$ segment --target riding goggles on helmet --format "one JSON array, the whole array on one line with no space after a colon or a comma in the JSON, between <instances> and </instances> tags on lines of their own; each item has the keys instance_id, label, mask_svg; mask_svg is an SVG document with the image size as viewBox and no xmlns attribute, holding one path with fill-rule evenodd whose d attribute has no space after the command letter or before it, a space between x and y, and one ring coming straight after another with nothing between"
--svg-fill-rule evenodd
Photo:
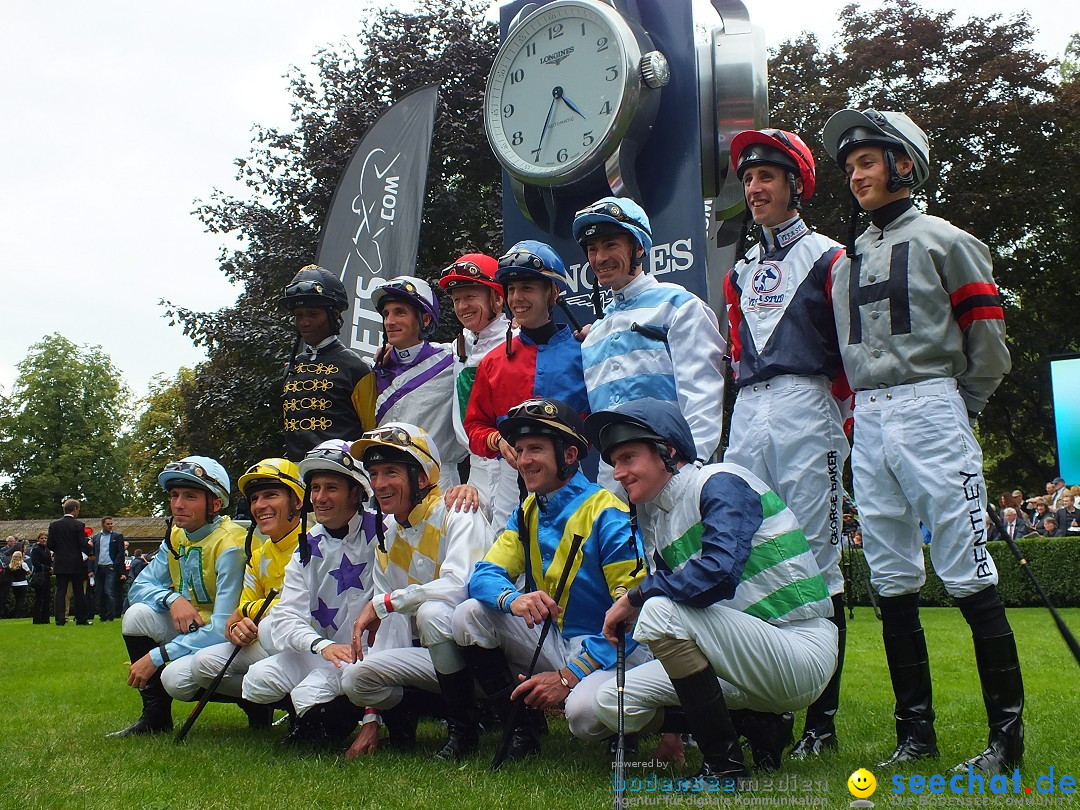
<instances>
[{"instance_id":1,"label":"riding goggles on helmet","mask_svg":"<svg viewBox=\"0 0 1080 810\"><path fill-rule=\"evenodd\" d=\"M467 275L467 276L478 279L491 280L476 263L469 261L457 262L443 269L440 274L440 278L445 278L449 276Z\"/></svg>"},{"instance_id":2,"label":"riding goggles on helmet","mask_svg":"<svg viewBox=\"0 0 1080 810\"><path fill-rule=\"evenodd\" d=\"M541 418L555 418L558 414L557 408L549 401L542 399L531 399L510 408L507 414L507 418L515 418L523 416L529 416Z\"/></svg>"},{"instance_id":3,"label":"riding goggles on helmet","mask_svg":"<svg viewBox=\"0 0 1080 810\"><path fill-rule=\"evenodd\" d=\"M404 292L414 296L419 294L416 287L413 283L406 281L393 281L385 284L381 285L381 289L391 291L395 290Z\"/></svg>"},{"instance_id":4,"label":"riding goggles on helmet","mask_svg":"<svg viewBox=\"0 0 1080 810\"><path fill-rule=\"evenodd\" d=\"M533 268L538 272L542 270L545 266L543 259L539 256L529 251L519 250L502 256L499 260L499 269L516 268Z\"/></svg>"},{"instance_id":5,"label":"riding goggles on helmet","mask_svg":"<svg viewBox=\"0 0 1080 810\"><path fill-rule=\"evenodd\" d=\"M228 497L227 491L222 495L224 489L221 482L214 478L211 473L201 465L194 462L184 461L168 462L164 467L163 475L169 473L182 473L192 476L205 484L206 488L210 490L221 497Z\"/></svg>"},{"instance_id":6,"label":"riding goggles on helmet","mask_svg":"<svg viewBox=\"0 0 1080 810\"><path fill-rule=\"evenodd\" d=\"M317 459L330 461L348 469L352 469L359 466L353 457L347 453L341 450L330 448L316 448L305 454L305 460L313 460Z\"/></svg>"},{"instance_id":7,"label":"riding goggles on helmet","mask_svg":"<svg viewBox=\"0 0 1080 810\"><path fill-rule=\"evenodd\" d=\"M642 223L626 214L622 207L612 202L600 201L580 210L576 212L575 217L578 217L590 214L600 214L608 216L620 222L628 223L644 230L648 230Z\"/></svg>"},{"instance_id":8,"label":"riding goggles on helmet","mask_svg":"<svg viewBox=\"0 0 1080 810\"><path fill-rule=\"evenodd\" d=\"M287 296L312 295L325 295L324 287L321 282L309 280L300 280L286 285L283 293Z\"/></svg>"},{"instance_id":9,"label":"riding goggles on helmet","mask_svg":"<svg viewBox=\"0 0 1080 810\"><path fill-rule=\"evenodd\" d=\"M250 466L245 472L245 476L255 475L258 474L267 477L273 476L297 485L303 487L304 485L301 481L283 471L275 465L263 462L259 462Z\"/></svg>"},{"instance_id":10,"label":"riding goggles on helmet","mask_svg":"<svg viewBox=\"0 0 1080 810\"><path fill-rule=\"evenodd\" d=\"M408 432L402 428L395 426L386 426L365 432L362 438L381 442L403 448L410 447L419 451L434 462L438 463L428 450L414 441Z\"/></svg>"}]
</instances>

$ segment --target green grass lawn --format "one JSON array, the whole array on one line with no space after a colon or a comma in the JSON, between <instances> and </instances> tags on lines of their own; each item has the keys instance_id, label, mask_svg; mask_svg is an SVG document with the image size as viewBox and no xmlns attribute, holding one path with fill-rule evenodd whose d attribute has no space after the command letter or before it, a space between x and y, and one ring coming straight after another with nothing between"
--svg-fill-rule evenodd
<instances>
[{"instance_id":1,"label":"green grass lawn","mask_svg":"<svg viewBox=\"0 0 1080 810\"><path fill-rule=\"evenodd\" d=\"M220 808L543 808L611 807L611 782L606 750L571 740L562 721L553 723L541 757L491 773L487 769L497 740L489 734L480 756L457 768L428 759L441 737L443 729L435 723L421 725L421 750L412 755L379 754L347 764L341 756L282 753L275 745L284 727L252 734L236 706L209 705L183 746L173 746L171 735L110 741L103 736L132 722L140 711L137 695L126 686L126 656L118 622L82 627L33 626L28 619L0 621L0 681L4 706L0 729L0 808L166 808L180 810ZM764 778L747 796L762 800L755 806L780 806L779 796L814 797L823 808L847 808L852 800L845 781L858 767L870 767L877 779L876 807L900 806L889 783L894 773L875 770L875 763L890 753L894 744L891 693L878 624L869 608L859 608L849 626L848 658L839 721L840 751L817 762L787 763L769 790ZM1020 784L1030 786L1053 766L1056 779L1067 773L1080 778L1080 673L1045 609L1012 609L1008 613L1018 638L1027 691L1027 753ZM956 609L924 609L922 613L931 653L941 759L901 773L940 773L982 749L987 732L968 628ZM648 761L657 738L645 738L635 759ZM673 777L694 772L699 761L695 750L686 768L660 774ZM1080 635L1080 609L1063 611L1067 621ZM174 704L174 717L179 725L191 706ZM811 789L792 792L789 774ZM692 798L675 797L672 803L694 806ZM629 775L647 777L652 770L638 769ZM702 796L697 806L721 798Z\"/></svg>"}]
</instances>

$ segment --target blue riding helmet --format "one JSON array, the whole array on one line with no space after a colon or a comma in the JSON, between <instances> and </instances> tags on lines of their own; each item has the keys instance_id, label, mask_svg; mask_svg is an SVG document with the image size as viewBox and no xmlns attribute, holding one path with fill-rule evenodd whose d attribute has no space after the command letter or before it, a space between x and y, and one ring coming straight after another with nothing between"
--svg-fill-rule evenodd
<instances>
[{"instance_id":1,"label":"blue riding helmet","mask_svg":"<svg viewBox=\"0 0 1080 810\"><path fill-rule=\"evenodd\" d=\"M573 237L584 250L589 239L598 236L613 233L628 232L641 247L647 257L652 246L651 225L647 215L640 205L630 198L609 196L601 199L577 212L573 224Z\"/></svg>"},{"instance_id":2,"label":"blue riding helmet","mask_svg":"<svg viewBox=\"0 0 1080 810\"><path fill-rule=\"evenodd\" d=\"M548 244L534 240L524 240L515 244L499 259L496 280L505 288L511 281L529 278L542 278L564 289L569 290L566 267L558 253Z\"/></svg>"}]
</instances>

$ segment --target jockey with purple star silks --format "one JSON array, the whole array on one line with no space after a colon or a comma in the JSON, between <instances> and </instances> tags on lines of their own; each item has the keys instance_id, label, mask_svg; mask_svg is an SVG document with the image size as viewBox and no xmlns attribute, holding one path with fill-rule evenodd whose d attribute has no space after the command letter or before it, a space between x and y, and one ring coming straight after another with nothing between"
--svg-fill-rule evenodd
<instances>
[{"instance_id":1,"label":"jockey with purple star silks","mask_svg":"<svg viewBox=\"0 0 1080 810\"><path fill-rule=\"evenodd\" d=\"M354 662L351 643L352 625L372 597L372 567L376 534L376 515L363 506L372 496L368 476L350 454L348 441L327 440L309 452L298 466L307 493L302 510L298 554L287 564L280 599L260 624L261 644L276 653L252 665L243 681L243 698L260 704L282 704L295 719L282 744L335 745L350 735L360 716L342 692L341 678L345 665ZM313 511L318 522L310 531L305 531L308 512Z\"/></svg>"},{"instance_id":2,"label":"jockey with purple star silks","mask_svg":"<svg viewBox=\"0 0 1080 810\"><path fill-rule=\"evenodd\" d=\"M451 621L455 607L467 598L467 585L475 564L484 557L494 538L488 522L480 511L456 511L446 505L440 488L441 464L438 449L429 433L411 423L390 422L368 432L352 446L353 455L361 460L372 482L379 515L386 514L386 536L380 535L374 570L374 594L354 625L352 644L358 662L346 668L342 680L343 692L359 707L366 707L363 728L345 756L350 759L374 751L379 745L378 721L387 723L390 743L397 748L413 744L419 715L432 713L433 706L467 672L465 660L453 640Z\"/></svg>"}]
</instances>

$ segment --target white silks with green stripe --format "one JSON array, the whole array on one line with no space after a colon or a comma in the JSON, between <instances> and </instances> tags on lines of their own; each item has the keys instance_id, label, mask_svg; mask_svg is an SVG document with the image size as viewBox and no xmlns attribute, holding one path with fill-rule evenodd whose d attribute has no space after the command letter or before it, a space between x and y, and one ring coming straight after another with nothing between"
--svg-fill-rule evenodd
<instances>
[{"instance_id":1,"label":"white silks with green stripe","mask_svg":"<svg viewBox=\"0 0 1080 810\"><path fill-rule=\"evenodd\" d=\"M833 612L828 591L806 538L793 513L765 483L741 466L721 463L698 468L683 467L654 502L643 509L643 529L647 538L656 543L655 551L670 570L677 571L701 556L704 527L701 512L702 490L713 476L727 473L737 477L758 494L761 507L761 522L753 534L749 556L746 560L734 596L722 604L774 624L828 616Z\"/></svg>"}]
</instances>

